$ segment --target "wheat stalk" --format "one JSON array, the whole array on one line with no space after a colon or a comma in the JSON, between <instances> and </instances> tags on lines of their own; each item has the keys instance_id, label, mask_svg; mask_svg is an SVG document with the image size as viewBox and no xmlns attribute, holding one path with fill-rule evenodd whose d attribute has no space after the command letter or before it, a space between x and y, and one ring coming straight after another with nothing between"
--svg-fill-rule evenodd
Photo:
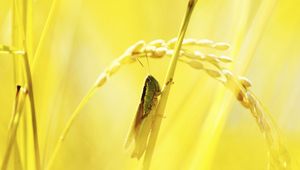
<instances>
[{"instance_id":1,"label":"wheat stalk","mask_svg":"<svg viewBox=\"0 0 300 170\"><path fill-rule=\"evenodd\" d=\"M17 87L17 91L15 99L15 104L13 110L13 117L10 124L9 129L9 138L8 145L7 145L3 161L2 160L1 170L6 170L8 165L8 163L13 145L15 144L15 140L17 131L22 111L23 113L23 108L25 104L25 101L28 91L26 88L19 86Z\"/></svg>"},{"instance_id":2,"label":"wheat stalk","mask_svg":"<svg viewBox=\"0 0 300 170\"><path fill-rule=\"evenodd\" d=\"M24 56L23 56L25 68L25 72L27 81L25 88L27 85L30 106L31 112L32 123L33 135L33 141L35 157L35 165L37 170L41 170L40 155L39 144L38 135L38 131L36 115L37 115L36 111L34 94L33 89L32 76L29 59L32 55L32 0L26 0L25 2L24 9L25 17L22 18L24 18L25 32L25 41L24 45L25 51L26 51Z\"/></svg>"},{"instance_id":3,"label":"wheat stalk","mask_svg":"<svg viewBox=\"0 0 300 170\"><path fill-rule=\"evenodd\" d=\"M35 157L35 165L37 170L41 169L40 160L40 154L38 140L37 122L36 117L35 102L34 98L33 89L32 79L28 56L32 54L32 32L31 34L32 28L32 0L25 1L23 5L19 1L15 0L13 2L14 24L15 28L13 38L15 40L15 44L19 47L25 50L16 50L17 48L9 46L3 45L1 46L0 51L4 51L7 53L13 54L14 58L17 57L21 57L23 60L22 64L25 66L24 72L26 77L26 82L24 86L26 92L24 95L24 102L28 93L30 103L29 101L31 111L33 134L33 141ZM10 127L14 130L9 130L13 133L10 135L10 140L9 144L6 149L6 152L2 166L2 169L6 169L10 154L11 148L15 142L15 137L17 129L18 123L17 124L13 122L13 125ZM15 120L19 121L19 117L17 114L13 114L12 120ZM21 80L15 79L16 83L20 83ZM15 70L20 69L16 63ZM23 105L22 109L17 111L22 112ZM22 5L24 9L21 10ZM17 103L17 107L19 107Z\"/></svg>"},{"instance_id":4,"label":"wheat stalk","mask_svg":"<svg viewBox=\"0 0 300 170\"><path fill-rule=\"evenodd\" d=\"M47 18L40 37L37 45L36 50L33 56L32 60L30 64L31 64L31 69L34 70L35 70L37 60L40 55L43 44L45 42L44 40L46 36L46 32L47 34L50 27L50 24L53 19L54 13L56 9L57 5L57 0L53 0L51 4L50 10L48 14Z\"/></svg>"},{"instance_id":5,"label":"wheat stalk","mask_svg":"<svg viewBox=\"0 0 300 170\"><path fill-rule=\"evenodd\" d=\"M143 168L143 169L148 170L150 167L153 154L158 135L163 115L164 115L165 109L173 80L177 62L181 52L181 49L185 34L192 14L194 8L197 2L197 0L189 0L188 6L187 9L183 23L180 30L173 55L169 65L168 71L166 76L162 90L162 93L154 117L160 117L162 118L154 119L152 126L151 131L149 138L147 147L145 153Z\"/></svg>"}]
</instances>

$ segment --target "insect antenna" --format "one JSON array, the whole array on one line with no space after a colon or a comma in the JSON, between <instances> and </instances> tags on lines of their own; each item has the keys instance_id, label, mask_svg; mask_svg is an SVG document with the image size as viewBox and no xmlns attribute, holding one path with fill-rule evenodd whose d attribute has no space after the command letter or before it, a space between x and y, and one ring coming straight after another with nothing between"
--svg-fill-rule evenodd
<instances>
[{"instance_id":1,"label":"insect antenna","mask_svg":"<svg viewBox=\"0 0 300 170\"><path fill-rule=\"evenodd\" d=\"M138 62L139 62L142 67L144 67L144 66L140 60L138 59L140 58L136 58Z\"/></svg>"},{"instance_id":2,"label":"insect antenna","mask_svg":"<svg viewBox=\"0 0 300 170\"><path fill-rule=\"evenodd\" d=\"M148 67L148 73L150 76L150 67L148 57L146 54L147 65Z\"/></svg>"},{"instance_id":3,"label":"insect antenna","mask_svg":"<svg viewBox=\"0 0 300 170\"><path fill-rule=\"evenodd\" d=\"M146 56L147 64L148 70L148 74L150 74L150 66L147 54ZM144 69L144 64L138 59L140 58L136 58L137 60Z\"/></svg>"}]
</instances>

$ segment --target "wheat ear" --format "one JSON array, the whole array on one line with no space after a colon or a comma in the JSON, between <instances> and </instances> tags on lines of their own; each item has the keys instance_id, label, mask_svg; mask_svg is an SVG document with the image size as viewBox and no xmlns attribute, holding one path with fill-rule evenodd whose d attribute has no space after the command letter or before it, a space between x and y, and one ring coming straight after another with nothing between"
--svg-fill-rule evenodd
<instances>
[{"instance_id":1,"label":"wheat ear","mask_svg":"<svg viewBox=\"0 0 300 170\"><path fill-rule=\"evenodd\" d=\"M173 56L174 52L174 45L177 41L177 38L174 38L166 42L166 41L160 39L154 40L148 43L144 41L139 41L130 47L119 57L113 61L111 65L106 68L98 77L96 81L82 100L71 115L55 146L55 148L45 169L49 169L52 165L60 148L74 121L84 106L89 100L93 95L97 89L101 87L108 81L110 77L117 73L121 67L126 65L131 64L136 62L138 58L149 57L154 59L158 59L162 58L166 56ZM212 48L218 50L225 50L229 48L229 46L227 43L219 42L215 42L211 40L203 39L185 39L182 44L184 48L188 48L190 46L203 47ZM180 57L179 61L188 64L194 68L203 69L202 64L202 60L200 56L187 57L183 55L185 53L181 50L179 57ZM183 58L189 58L187 59Z\"/></svg>"}]
</instances>

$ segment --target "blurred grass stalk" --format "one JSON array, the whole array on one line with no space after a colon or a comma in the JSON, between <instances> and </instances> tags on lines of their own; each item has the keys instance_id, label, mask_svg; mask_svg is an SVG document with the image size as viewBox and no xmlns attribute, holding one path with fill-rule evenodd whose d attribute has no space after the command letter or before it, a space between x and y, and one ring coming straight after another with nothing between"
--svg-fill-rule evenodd
<instances>
[{"instance_id":1,"label":"blurred grass stalk","mask_svg":"<svg viewBox=\"0 0 300 170\"><path fill-rule=\"evenodd\" d=\"M215 153L216 147L224 128L225 123L229 114L229 110L233 104L234 100L227 100L224 102L225 89L219 88L216 93L214 102L210 110L206 119L205 119L203 127L201 131L198 144L195 150L195 156L191 165L191 167L195 168L206 169L210 169ZM234 44L234 48L232 54L234 56L238 56L243 63L237 64L233 66L237 67L233 69L240 75L244 75L250 63L259 42L262 36L263 31L266 26L268 20L276 4L277 0L266 0L261 2L258 12L257 12L249 30L245 33L244 33L246 29L244 25L241 28L241 34L246 37L237 36L236 44ZM250 7L246 6L245 10ZM245 1L245 5L249 5ZM243 19L246 20L246 17ZM241 39L244 38L244 41Z\"/></svg>"},{"instance_id":2,"label":"blurred grass stalk","mask_svg":"<svg viewBox=\"0 0 300 170\"><path fill-rule=\"evenodd\" d=\"M23 135L24 141L23 148L26 150L21 150L24 154L23 158L25 163L25 169L34 169L41 170L40 159L40 155L38 137L37 123L36 116L36 111L32 83L32 74L30 70L29 58L32 54L32 0L21 1L19 0L13 0L13 42L14 48L17 48L19 50L24 50L24 53L20 55L13 54L14 59L14 67L15 83L19 86L24 86L26 92L22 94L20 101L18 103L19 93L19 88L17 88L17 95L15 101L16 105L14 109L16 113L12 113L12 124L9 130L9 141L3 162L2 163L2 170L6 169L12 150L13 144L18 144L15 141L20 118L22 112L24 112L23 107L27 95L28 93L29 99L29 104L31 116L31 122L33 133L33 141L29 140L27 133ZM29 147L26 145L33 145L34 149L34 153L35 165L31 165L28 160L31 156L31 152L27 150ZM24 127L27 128L27 121L28 116L24 116ZM22 165L18 165L15 167L23 167ZM15 156L20 157L20 154ZM16 148L20 148L17 145ZM16 152L19 154L21 152Z\"/></svg>"},{"instance_id":3,"label":"blurred grass stalk","mask_svg":"<svg viewBox=\"0 0 300 170\"><path fill-rule=\"evenodd\" d=\"M20 159L20 153L17 145L16 138L17 129L19 125L20 121L21 113L22 115L24 104L25 106L25 101L27 93L28 92L27 89L20 86L17 86L16 94L14 104L14 106L12 114L12 118L9 126L8 135L9 133L8 141L8 145L5 152L4 158L2 163L1 170L3 170L7 169L10 156L14 145L16 146L15 148L17 152L16 153L15 157L18 158L18 162L15 163L15 167L17 167L23 169L22 166Z\"/></svg>"}]
</instances>

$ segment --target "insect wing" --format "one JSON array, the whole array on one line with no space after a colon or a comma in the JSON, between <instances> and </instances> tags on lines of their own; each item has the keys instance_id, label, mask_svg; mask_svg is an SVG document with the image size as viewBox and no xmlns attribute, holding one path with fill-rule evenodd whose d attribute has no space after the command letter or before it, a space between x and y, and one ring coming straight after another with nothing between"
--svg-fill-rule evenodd
<instances>
[{"instance_id":1,"label":"insect wing","mask_svg":"<svg viewBox=\"0 0 300 170\"><path fill-rule=\"evenodd\" d=\"M134 121L132 123L131 128L128 135L125 145L125 148L128 148L133 141L135 137L137 134L139 123L141 122L143 113L144 112L143 109L143 104L141 100L141 103L140 103L136 114L135 117Z\"/></svg>"},{"instance_id":2,"label":"insect wing","mask_svg":"<svg viewBox=\"0 0 300 170\"><path fill-rule=\"evenodd\" d=\"M147 146L149 134L150 134L153 120L152 117L152 115L150 115L143 119L139 127L135 137L135 146L134 150L132 154L132 157L138 158L139 160L145 151Z\"/></svg>"}]
</instances>

